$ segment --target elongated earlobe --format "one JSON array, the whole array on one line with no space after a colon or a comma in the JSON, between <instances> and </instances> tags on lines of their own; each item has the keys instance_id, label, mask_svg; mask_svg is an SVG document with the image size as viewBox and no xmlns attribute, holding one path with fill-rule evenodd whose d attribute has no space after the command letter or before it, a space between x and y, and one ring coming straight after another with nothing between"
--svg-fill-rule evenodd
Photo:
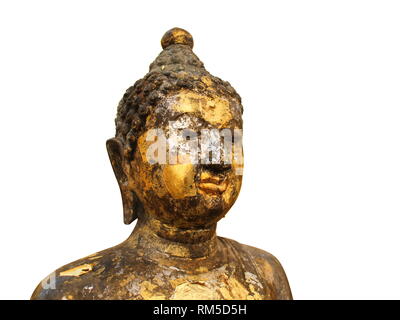
<instances>
[{"instance_id":1,"label":"elongated earlobe","mask_svg":"<svg viewBox=\"0 0 400 320\"><path fill-rule=\"evenodd\" d=\"M117 138L114 138L107 140L106 145L109 157L112 167L120 188L122 198L123 206L124 223L129 224L135 220L138 216L139 211L143 209L141 204L136 195L133 191L129 189L128 184L128 178L127 173L124 169L124 154L123 143Z\"/></svg>"}]
</instances>

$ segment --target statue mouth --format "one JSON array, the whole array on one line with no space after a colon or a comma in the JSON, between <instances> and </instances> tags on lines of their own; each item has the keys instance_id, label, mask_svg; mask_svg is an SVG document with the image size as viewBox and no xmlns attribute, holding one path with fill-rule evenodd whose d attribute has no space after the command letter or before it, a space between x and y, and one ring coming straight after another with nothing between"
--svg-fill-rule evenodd
<instances>
[{"instance_id":1,"label":"statue mouth","mask_svg":"<svg viewBox=\"0 0 400 320\"><path fill-rule=\"evenodd\" d=\"M207 178L203 179L201 179L198 185L199 189L203 192L207 194L211 194L218 195L223 193L227 188L227 184L225 180L217 176L208 176Z\"/></svg>"}]
</instances>

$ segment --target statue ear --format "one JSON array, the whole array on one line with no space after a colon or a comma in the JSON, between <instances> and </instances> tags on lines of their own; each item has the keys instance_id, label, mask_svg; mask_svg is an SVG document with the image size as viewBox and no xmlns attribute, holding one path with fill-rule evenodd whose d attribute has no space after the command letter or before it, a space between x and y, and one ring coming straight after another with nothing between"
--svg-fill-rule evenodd
<instances>
[{"instance_id":1,"label":"statue ear","mask_svg":"<svg viewBox=\"0 0 400 320\"><path fill-rule=\"evenodd\" d=\"M142 206L139 200L136 195L133 191L129 189L128 176L129 172L125 172L126 165L125 167L124 148L123 143L117 138L114 138L107 140L106 145L109 157L112 167L120 188L122 198L123 206L124 223L129 224L135 220L138 216L138 211L142 210Z\"/></svg>"}]
</instances>

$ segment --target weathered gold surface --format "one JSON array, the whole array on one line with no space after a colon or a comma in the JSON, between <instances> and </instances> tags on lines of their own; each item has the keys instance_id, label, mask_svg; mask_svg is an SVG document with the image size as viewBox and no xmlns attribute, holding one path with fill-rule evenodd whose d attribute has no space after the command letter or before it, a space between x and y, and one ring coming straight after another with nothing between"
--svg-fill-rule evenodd
<instances>
[{"instance_id":1,"label":"weathered gold surface","mask_svg":"<svg viewBox=\"0 0 400 320\"><path fill-rule=\"evenodd\" d=\"M228 100L220 97L211 95L209 96L200 95L196 93L184 90L177 95L173 98L174 100L172 107L175 111L179 112L188 113L193 113L205 119L212 125L216 128L225 128L225 126L229 124L233 117L230 107L230 104Z\"/></svg>"},{"instance_id":2,"label":"weathered gold surface","mask_svg":"<svg viewBox=\"0 0 400 320\"><path fill-rule=\"evenodd\" d=\"M128 239L119 245L78 260L55 270L53 287L39 284L31 299L253 299L292 299L291 293L284 270L276 258L267 252L216 235L216 224L229 210L237 198L241 187L242 177L238 170L242 168L240 145L235 144L232 149L240 151L231 164L193 162L191 156L162 156L169 148L160 148L149 158L149 151L154 143L164 141L159 137L149 140L150 133L155 129L167 132L171 127L171 122L177 123L195 132L205 129L226 129L234 131L242 128L242 107L240 97L228 83L208 73L199 59L192 51L193 40L190 34L183 29L175 28L166 33L161 42L164 49L150 67L149 73L127 90L118 107L116 137L107 141L107 149L122 195L125 224L138 219L136 226ZM182 141L177 144L184 148L186 142Z\"/></svg>"}]
</instances>

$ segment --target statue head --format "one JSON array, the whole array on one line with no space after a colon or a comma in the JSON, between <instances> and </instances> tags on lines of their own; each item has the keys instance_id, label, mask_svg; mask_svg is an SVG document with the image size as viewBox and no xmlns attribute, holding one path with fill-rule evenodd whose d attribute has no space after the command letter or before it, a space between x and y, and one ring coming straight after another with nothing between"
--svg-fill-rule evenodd
<instances>
[{"instance_id":1,"label":"statue head","mask_svg":"<svg viewBox=\"0 0 400 320\"><path fill-rule=\"evenodd\" d=\"M150 67L149 73L127 90L119 104L116 120L116 137L107 141L108 153L122 194L124 213L124 222L128 224L138 217L149 218L180 228L201 227L214 224L225 215L234 203L239 193L242 179L242 150L241 146L242 108L240 97L228 82L223 81L207 72L199 58L192 52L193 42L192 36L186 30L175 28L167 32L161 40L163 50Z\"/></svg>"}]
</instances>

